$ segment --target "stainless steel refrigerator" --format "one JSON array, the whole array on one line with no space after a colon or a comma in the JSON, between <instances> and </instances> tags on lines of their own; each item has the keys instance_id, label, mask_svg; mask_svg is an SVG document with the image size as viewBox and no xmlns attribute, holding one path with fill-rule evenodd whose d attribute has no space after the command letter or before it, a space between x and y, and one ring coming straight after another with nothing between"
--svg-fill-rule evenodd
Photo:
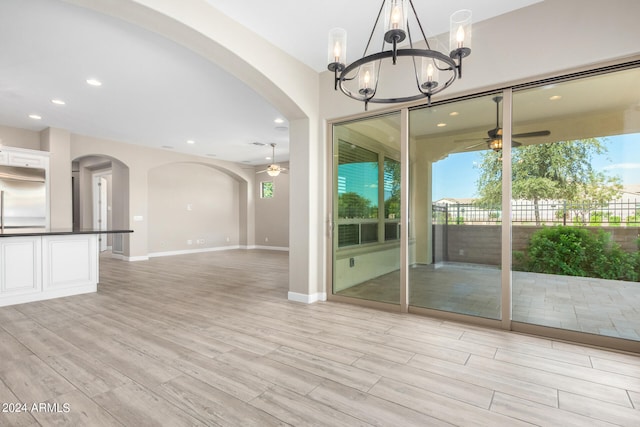
<instances>
[{"instance_id":1,"label":"stainless steel refrigerator","mask_svg":"<svg viewBox=\"0 0 640 427\"><path fill-rule=\"evenodd\" d=\"M8 166L0 166L0 230L20 228L43 228L47 226L46 201L46 173L45 169Z\"/></svg>"}]
</instances>

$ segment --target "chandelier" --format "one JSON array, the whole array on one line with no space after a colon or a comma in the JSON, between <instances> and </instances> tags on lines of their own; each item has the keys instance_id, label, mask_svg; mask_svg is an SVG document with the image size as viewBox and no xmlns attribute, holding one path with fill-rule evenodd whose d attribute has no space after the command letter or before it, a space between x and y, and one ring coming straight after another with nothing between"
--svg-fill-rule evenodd
<instances>
[{"instance_id":1,"label":"chandelier","mask_svg":"<svg viewBox=\"0 0 640 427\"><path fill-rule=\"evenodd\" d=\"M426 36L416 12L412 0L383 0L364 52L363 57L348 65L346 63L346 30L334 27L329 33L328 52L328 69L334 73L335 79L334 90L340 89L346 96L365 103L365 112L369 103L396 103L413 101L426 98L430 104L431 96L449 87L456 79L462 77L462 59L471 54L471 10L459 10L450 17L450 32L449 36L450 52L448 56L430 45L438 43L436 39L430 41ZM389 97L377 96L382 72L389 73L386 69L389 61L393 67L404 56L412 62L413 71L408 79L415 80L416 88L412 94ZM422 37L426 44L426 49L415 48L409 25L409 12L412 12ZM373 53L368 52L371 44L384 12L384 34L381 51Z\"/></svg>"}]
</instances>

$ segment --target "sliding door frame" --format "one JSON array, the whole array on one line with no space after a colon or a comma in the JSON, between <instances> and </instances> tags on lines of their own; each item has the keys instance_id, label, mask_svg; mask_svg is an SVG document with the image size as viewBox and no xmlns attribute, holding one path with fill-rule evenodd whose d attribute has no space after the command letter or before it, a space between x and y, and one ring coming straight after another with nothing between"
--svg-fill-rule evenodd
<instances>
[{"instance_id":1,"label":"sliding door frame","mask_svg":"<svg viewBox=\"0 0 640 427\"><path fill-rule=\"evenodd\" d=\"M326 258L327 274L326 292L329 301L344 302L389 311L417 314L452 321L540 336L563 341L568 341L638 353L640 352L640 342L624 339L513 321L512 316L513 295L512 290L512 209L511 205L512 193L511 175L512 171L512 155L511 148L513 93L519 90L531 88L629 69L640 68L640 55L603 65L598 68L583 68L570 73L560 74L532 81L526 81L467 94L433 103L434 105L455 102L502 90L503 102L502 118L503 128L503 144L502 203L503 221L501 231L501 319L498 320L413 306L409 302L409 164L409 117L411 109L425 106L417 103L400 108L391 108L327 122L326 132L327 138L326 156L332 161L327 162L327 230ZM334 125L348 121L368 118L394 112L401 112L401 132L400 139L401 159L400 282L400 305L341 296L333 294L333 264L335 223L333 201L334 188L333 135Z\"/></svg>"}]
</instances>

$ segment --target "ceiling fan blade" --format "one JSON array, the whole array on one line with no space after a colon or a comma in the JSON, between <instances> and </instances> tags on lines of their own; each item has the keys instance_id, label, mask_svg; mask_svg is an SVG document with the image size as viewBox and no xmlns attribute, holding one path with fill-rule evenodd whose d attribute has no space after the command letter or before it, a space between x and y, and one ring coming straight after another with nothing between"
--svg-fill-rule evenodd
<instances>
[{"instance_id":1,"label":"ceiling fan blade","mask_svg":"<svg viewBox=\"0 0 640 427\"><path fill-rule=\"evenodd\" d=\"M512 137L517 138L536 137L541 136L546 136L550 135L550 131L548 130L543 130L541 131L537 131L524 133L516 134L512 135Z\"/></svg>"},{"instance_id":2,"label":"ceiling fan blade","mask_svg":"<svg viewBox=\"0 0 640 427\"><path fill-rule=\"evenodd\" d=\"M470 138L454 140L455 143L462 143L469 142L478 141L484 138L480 137L476 137L474 138Z\"/></svg>"},{"instance_id":3,"label":"ceiling fan blade","mask_svg":"<svg viewBox=\"0 0 640 427\"><path fill-rule=\"evenodd\" d=\"M481 142L467 147L465 147L465 151L466 150L477 147L483 145L487 144L485 143L487 142Z\"/></svg>"}]
</instances>

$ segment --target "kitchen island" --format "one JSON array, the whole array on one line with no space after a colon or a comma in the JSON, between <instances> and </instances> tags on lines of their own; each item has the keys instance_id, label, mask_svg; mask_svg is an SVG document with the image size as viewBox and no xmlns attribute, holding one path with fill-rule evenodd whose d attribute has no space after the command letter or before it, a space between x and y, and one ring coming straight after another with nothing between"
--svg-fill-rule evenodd
<instances>
[{"instance_id":1,"label":"kitchen island","mask_svg":"<svg viewBox=\"0 0 640 427\"><path fill-rule=\"evenodd\" d=\"M42 228L24 229L5 229L0 232L0 306L4 306L87 293L96 292L99 278L99 253L98 236L102 234L131 233L132 230L60 229L52 230Z\"/></svg>"}]
</instances>

